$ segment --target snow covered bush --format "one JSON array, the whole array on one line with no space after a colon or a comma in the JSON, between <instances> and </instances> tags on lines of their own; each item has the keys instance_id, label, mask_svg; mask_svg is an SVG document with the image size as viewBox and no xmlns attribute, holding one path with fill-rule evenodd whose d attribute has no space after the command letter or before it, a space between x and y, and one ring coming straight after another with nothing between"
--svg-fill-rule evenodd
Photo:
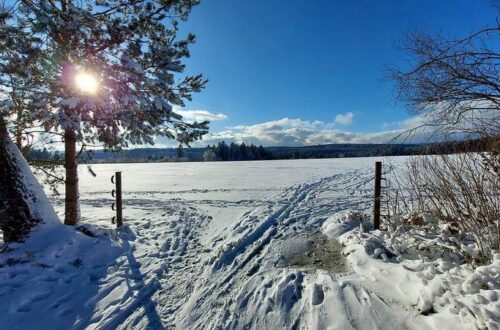
<instances>
[{"instance_id":1,"label":"snow covered bush","mask_svg":"<svg viewBox=\"0 0 500 330\"><path fill-rule=\"evenodd\" d=\"M404 291L404 296L394 296L399 302L418 309L419 313L435 321L442 319L447 321L447 328L460 328L451 324L457 320L471 329L471 325L478 329L497 329L500 321L498 317L500 285L500 253L493 253L490 261L479 267L475 267L464 260L462 244L472 254L477 245L471 240L465 238L461 241L449 234L446 224L436 228L431 222L421 226L410 226L406 220L401 217L397 221L399 225L397 231L375 230L367 233L357 229L353 229L340 236L340 242L345 246L344 253L355 271L373 279L377 284L373 289L378 290L386 285L392 289L383 293L387 295L399 290Z\"/></svg>"},{"instance_id":2,"label":"snow covered bush","mask_svg":"<svg viewBox=\"0 0 500 330\"><path fill-rule=\"evenodd\" d=\"M399 209L413 212L431 214L436 225L445 224L450 236L471 237L477 246L477 256L464 247L461 252L472 263L481 264L492 259L494 251L499 249L500 233L499 229L500 213L500 175L492 169L479 153L463 153L462 154L412 157L408 161L406 171L400 183L407 188L405 196L400 194L398 204L403 204L400 199L405 199L406 207ZM407 222L418 225L418 219L414 217Z\"/></svg>"}]
</instances>

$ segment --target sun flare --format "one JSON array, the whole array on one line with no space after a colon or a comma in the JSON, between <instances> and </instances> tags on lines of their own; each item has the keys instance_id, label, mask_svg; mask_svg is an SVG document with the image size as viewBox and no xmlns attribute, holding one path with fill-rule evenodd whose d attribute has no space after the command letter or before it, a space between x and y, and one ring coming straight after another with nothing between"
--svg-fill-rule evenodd
<instances>
[{"instance_id":1,"label":"sun flare","mask_svg":"<svg viewBox=\"0 0 500 330\"><path fill-rule=\"evenodd\" d=\"M81 71L76 74L75 79L75 83L78 89L82 92L88 94L94 94L97 92L99 84L97 79L95 75L91 73L85 71Z\"/></svg>"}]
</instances>

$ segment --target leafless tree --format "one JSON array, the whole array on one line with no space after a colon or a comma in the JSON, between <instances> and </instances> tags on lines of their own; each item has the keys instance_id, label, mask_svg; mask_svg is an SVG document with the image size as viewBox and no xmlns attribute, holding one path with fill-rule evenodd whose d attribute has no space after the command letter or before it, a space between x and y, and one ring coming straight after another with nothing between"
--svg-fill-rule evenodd
<instances>
[{"instance_id":1,"label":"leafless tree","mask_svg":"<svg viewBox=\"0 0 500 330\"><path fill-rule=\"evenodd\" d=\"M474 136L498 136L500 128L500 25L498 21L494 26L484 28L459 39L449 40L440 35L432 35L419 31L410 32L402 48L412 59L409 70L403 70L398 68L390 70L390 75L396 84L397 97L407 105L413 114L423 115L424 119L421 126L415 129L433 127L445 135L454 134L470 134Z\"/></svg>"},{"instance_id":2,"label":"leafless tree","mask_svg":"<svg viewBox=\"0 0 500 330\"><path fill-rule=\"evenodd\" d=\"M399 188L406 192L412 211L433 213L439 221L457 227L457 235L471 235L478 246L479 255L474 257L475 264L491 260L491 251L499 248L500 240L500 47L500 22L494 24L457 39L448 39L440 35L432 35L419 31L410 33L402 48L411 57L410 70L394 69L389 74L396 84L397 97L407 105L411 113L420 116L422 124L406 133L413 136L418 130L420 135L438 137L445 140L461 138L478 139L484 153L476 153L477 149L460 150L460 154L453 155L417 156L409 159L406 173Z\"/></svg>"}]
</instances>

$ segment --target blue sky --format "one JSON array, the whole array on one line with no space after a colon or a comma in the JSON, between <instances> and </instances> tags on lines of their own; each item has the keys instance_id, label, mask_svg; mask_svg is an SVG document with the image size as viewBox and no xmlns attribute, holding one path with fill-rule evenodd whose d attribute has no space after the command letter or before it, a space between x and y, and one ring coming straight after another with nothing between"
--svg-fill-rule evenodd
<instances>
[{"instance_id":1,"label":"blue sky","mask_svg":"<svg viewBox=\"0 0 500 330\"><path fill-rule=\"evenodd\" d=\"M187 73L201 72L210 80L207 88L186 106L185 110L199 110L185 113L187 117L212 118L211 133L206 142L222 139L277 145L295 145L340 142L379 142L374 137L382 138L384 132L401 128L411 124L412 119L394 97L392 82L384 78L384 70L390 65L405 66L408 60L396 45L402 40L409 29L418 28L452 37L462 35L493 22L496 15L491 0L379 0L336 1L332 0L256 0L252 1L230 0L202 0L201 4L194 8L189 20L182 25L182 33L189 31L197 35L198 40L187 63Z\"/></svg>"}]
</instances>

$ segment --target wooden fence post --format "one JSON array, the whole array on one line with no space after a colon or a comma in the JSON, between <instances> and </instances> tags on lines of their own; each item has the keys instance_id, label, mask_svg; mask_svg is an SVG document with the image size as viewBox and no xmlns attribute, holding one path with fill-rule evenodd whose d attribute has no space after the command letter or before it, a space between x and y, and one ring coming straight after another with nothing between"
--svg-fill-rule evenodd
<instances>
[{"instance_id":1,"label":"wooden fence post","mask_svg":"<svg viewBox=\"0 0 500 330\"><path fill-rule=\"evenodd\" d=\"M113 197L115 197L116 201L112 206L113 209L116 209L116 215L113 219L113 223L116 223L117 227L117 228L121 227L123 223L122 212L122 187L121 172L115 172L115 176L112 176L112 183L115 183L115 188L112 192Z\"/></svg>"},{"instance_id":2,"label":"wooden fence post","mask_svg":"<svg viewBox=\"0 0 500 330\"><path fill-rule=\"evenodd\" d=\"M375 185L374 204L373 215L374 221L373 226L375 230L379 229L380 227L380 217L381 195L381 190L382 168L382 162L378 161L375 164Z\"/></svg>"},{"instance_id":3,"label":"wooden fence post","mask_svg":"<svg viewBox=\"0 0 500 330\"><path fill-rule=\"evenodd\" d=\"M116 172L116 202L117 210L116 208L117 214L116 223L118 227L122 226L123 222L122 217L122 187L121 172Z\"/></svg>"}]
</instances>

